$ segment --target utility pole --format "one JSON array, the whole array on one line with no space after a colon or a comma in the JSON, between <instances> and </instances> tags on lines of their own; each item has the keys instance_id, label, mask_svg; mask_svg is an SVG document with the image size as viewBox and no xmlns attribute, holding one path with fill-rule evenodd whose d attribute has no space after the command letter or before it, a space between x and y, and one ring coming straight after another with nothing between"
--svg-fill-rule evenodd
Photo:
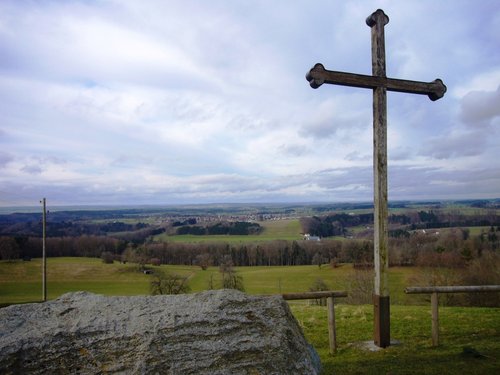
<instances>
[{"instance_id":1,"label":"utility pole","mask_svg":"<svg viewBox=\"0 0 500 375\"><path fill-rule=\"evenodd\" d=\"M43 198L41 202L43 206L42 225L42 300L44 303L47 299L47 295L46 268L46 213L46 198Z\"/></svg>"}]
</instances>

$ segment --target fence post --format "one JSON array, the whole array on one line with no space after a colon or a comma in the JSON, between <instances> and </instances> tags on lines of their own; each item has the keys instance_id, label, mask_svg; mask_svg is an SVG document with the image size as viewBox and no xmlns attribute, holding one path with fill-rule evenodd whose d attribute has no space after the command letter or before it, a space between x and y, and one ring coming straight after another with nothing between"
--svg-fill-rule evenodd
<instances>
[{"instance_id":1,"label":"fence post","mask_svg":"<svg viewBox=\"0 0 500 375\"><path fill-rule=\"evenodd\" d=\"M431 300L432 322L432 342L433 346L438 346L439 344L439 325L438 304L438 293L434 291L431 295Z\"/></svg>"},{"instance_id":2,"label":"fence post","mask_svg":"<svg viewBox=\"0 0 500 375\"><path fill-rule=\"evenodd\" d=\"M316 299L325 298L327 299L327 312L328 334L329 338L330 354L334 354L337 348L336 337L335 310L334 312L334 298L347 297L347 291L318 291L316 292L286 293L281 295L284 300Z\"/></svg>"},{"instance_id":3,"label":"fence post","mask_svg":"<svg viewBox=\"0 0 500 375\"><path fill-rule=\"evenodd\" d=\"M439 327L438 304L438 293L460 293L483 292L500 292L500 285L480 285L478 286L438 286L416 287L409 287L405 288L405 293L410 294L425 294L430 293L431 295L432 330L432 342L433 346L439 346Z\"/></svg>"},{"instance_id":4,"label":"fence post","mask_svg":"<svg viewBox=\"0 0 500 375\"><path fill-rule=\"evenodd\" d=\"M334 310L334 298L332 297L328 297L327 300L328 322L329 343L330 349L330 354L335 354L337 348L336 337L335 311Z\"/></svg>"}]
</instances>

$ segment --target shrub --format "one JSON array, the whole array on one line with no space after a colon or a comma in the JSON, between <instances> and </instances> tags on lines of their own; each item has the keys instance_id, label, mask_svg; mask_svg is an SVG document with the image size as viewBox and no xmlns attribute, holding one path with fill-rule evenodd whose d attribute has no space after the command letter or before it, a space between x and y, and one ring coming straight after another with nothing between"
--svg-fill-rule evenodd
<instances>
[{"instance_id":1,"label":"shrub","mask_svg":"<svg viewBox=\"0 0 500 375\"><path fill-rule=\"evenodd\" d=\"M322 291L326 291L330 289L329 288L322 278L317 278L316 279L313 283L309 289L310 292ZM314 299L310 301L312 305L313 304L324 306L326 306L326 298L321 298L319 299Z\"/></svg>"},{"instance_id":2,"label":"shrub","mask_svg":"<svg viewBox=\"0 0 500 375\"><path fill-rule=\"evenodd\" d=\"M453 268L441 267L422 267L416 275L410 279L410 285L415 286L445 286L464 285L459 275L463 272ZM448 293L441 293L439 296L439 301L441 305L461 305L460 301L463 300L463 295ZM424 300L430 303L430 295L425 295Z\"/></svg>"},{"instance_id":3,"label":"shrub","mask_svg":"<svg viewBox=\"0 0 500 375\"><path fill-rule=\"evenodd\" d=\"M113 264L114 260L114 255L110 252L109 252L106 251L101 253L101 258L103 262L103 263L108 264Z\"/></svg>"},{"instance_id":4,"label":"shrub","mask_svg":"<svg viewBox=\"0 0 500 375\"><path fill-rule=\"evenodd\" d=\"M161 264L161 260L158 258L152 258L150 261L151 265L156 266L160 266Z\"/></svg>"},{"instance_id":5,"label":"shrub","mask_svg":"<svg viewBox=\"0 0 500 375\"><path fill-rule=\"evenodd\" d=\"M227 289L234 289L244 291L243 280L241 276L237 274L233 267L232 261L226 256L225 259L220 265L219 270L222 276L222 288Z\"/></svg>"},{"instance_id":6,"label":"shrub","mask_svg":"<svg viewBox=\"0 0 500 375\"><path fill-rule=\"evenodd\" d=\"M374 273L373 269L369 268L363 268L359 269L353 269L353 270L348 277L346 283L346 289L348 292L347 303L352 304L368 304L372 303L373 294L374 286Z\"/></svg>"},{"instance_id":7,"label":"shrub","mask_svg":"<svg viewBox=\"0 0 500 375\"><path fill-rule=\"evenodd\" d=\"M500 256L492 251L487 251L479 258L473 260L463 275L463 283L466 285L500 285ZM500 306L500 293L466 293L466 300L470 306L485 306L496 307Z\"/></svg>"},{"instance_id":8,"label":"shrub","mask_svg":"<svg viewBox=\"0 0 500 375\"><path fill-rule=\"evenodd\" d=\"M456 268L460 268L465 267L466 261L462 254L456 251L449 251L441 250L441 248L437 248L436 251L423 251L417 255L416 265L423 267L437 267Z\"/></svg>"},{"instance_id":9,"label":"shrub","mask_svg":"<svg viewBox=\"0 0 500 375\"><path fill-rule=\"evenodd\" d=\"M320 267L321 269L321 265L326 261L320 252L316 252L311 261L313 265L317 265L319 269Z\"/></svg>"},{"instance_id":10,"label":"shrub","mask_svg":"<svg viewBox=\"0 0 500 375\"><path fill-rule=\"evenodd\" d=\"M188 278L175 274L171 274L166 272L158 271L158 270L152 273L152 279L150 284L151 294L153 295L157 295L180 294L187 293L191 290L188 284Z\"/></svg>"}]
</instances>

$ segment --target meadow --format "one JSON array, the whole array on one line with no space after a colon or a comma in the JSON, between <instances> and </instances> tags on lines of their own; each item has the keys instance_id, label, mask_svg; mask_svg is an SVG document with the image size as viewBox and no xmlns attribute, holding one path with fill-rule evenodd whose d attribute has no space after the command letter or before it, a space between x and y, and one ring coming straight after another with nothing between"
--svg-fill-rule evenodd
<instances>
[{"instance_id":1,"label":"meadow","mask_svg":"<svg viewBox=\"0 0 500 375\"><path fill-rule=\"evenodd\" d=\"M391 337L400 343L375 353L362 348L361 343L372 341L373 317L373 306L347 304L345 299L337 299L336 315L338 350L334 356L329 354L326 307L311 305L306 301L290 301L289 304L307 339L318 350L323 366L323 374L339 373L346 374L492 374L500 371L500 308L488 308L440 307L440 318L441 346L432 348L431 332L430 305L424 296L406 295L402 292L418 269L409 267L390 269L391 301ZM136 265L119 263L105 264L98 258L48 258L48 299L54 299L66 292L83 290L106 295L129 295L148 294L151 276L141 272ZM307 291L316 278L321 278L332 289L338 290L347 287L353 271L352 265L347 264L337 268L327 266L253 267L235 267L238 274L242 276L246 292L250 294L276 294L290 292ZM28 262L20 261L0 261L0 305L41 301L41 259L34 259ZM210 277L217 283L220 276L217 267L210 267L206 270L193 266L168 266L162 265L154 268L188 277L192 293L207 289Z\"/></svg>"},{"instance_id":2,"label":"meadow","mask_svg":"<svg viewBox=\"0 0 500 375\"><path fill-rule=\"evenodd\" d=\"M285 219L283 220L271 220L258 222L263 228L262 234L254 235L169 235L164 233L154 236L154 241L185 242L191 242L195 243L204 242L223 242L232 244L235 243L245 243L265 241L271 241L276 239L293 241L302 239L300 223L298 219Z\"/></svg>"},{"instance_id":3,"label":"meadow","mask_svg":"<svg viewBox=\"0 0 500 375\"><path fill-rule=\"evenodd\" d=\"M62 257L47 259L47 282L48 298L53 299L67 292L83 290L106 295L128 295L149 294L151 275L144 274L137 265L117 263L105 264L98 258L80 258ZM242 278L245 290L248 294L276 294L308 291L317 279L321 279L331 290L349 290L353 288L352 281L355 271L350 263L335 268L325 265L319 267L315 265L295 266L275 266L233 267ZM41 259L34 259L30 261L0 261L0 305L39 301L41 297ZM207 290L211 281L218 287L220 276L219 267L209 267L204 271L199 266L163 265L147 267L153 270L160 270L189 278L189 284L192 293ZM404 289L419 270L414 267L392 267L389 274L393 304L413 304L422 302L422 296L411 296L404 294Z\"/></svg>"}]
</instances>

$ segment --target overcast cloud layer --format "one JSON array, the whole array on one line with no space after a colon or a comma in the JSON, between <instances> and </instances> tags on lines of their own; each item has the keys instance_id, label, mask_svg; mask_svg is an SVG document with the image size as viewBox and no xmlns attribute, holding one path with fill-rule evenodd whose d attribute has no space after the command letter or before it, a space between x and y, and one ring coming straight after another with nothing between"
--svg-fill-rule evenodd
<instances>
[{"instance_id":1,"label":"overcast cloud layer","mask_svg":"<svg viewBox=\"0 0 500 375\"><path fill-rule=\"evenodd\" d=\"M426 96L388 93L389 199L495 198L500 196L500 6L497 0L319 1L132 1L5 1L0 1L0 206L34 205L44 196L52 204L148 204L244 202L372 201L372 90L325 85L313 91L303 76L317 61L329 69L371 75L370 30L364 19L379 7L391 18L385 29L388 77L425 81L441 78L449 89L444 98L433 103Z\"/></svg>"}]
</instances>

